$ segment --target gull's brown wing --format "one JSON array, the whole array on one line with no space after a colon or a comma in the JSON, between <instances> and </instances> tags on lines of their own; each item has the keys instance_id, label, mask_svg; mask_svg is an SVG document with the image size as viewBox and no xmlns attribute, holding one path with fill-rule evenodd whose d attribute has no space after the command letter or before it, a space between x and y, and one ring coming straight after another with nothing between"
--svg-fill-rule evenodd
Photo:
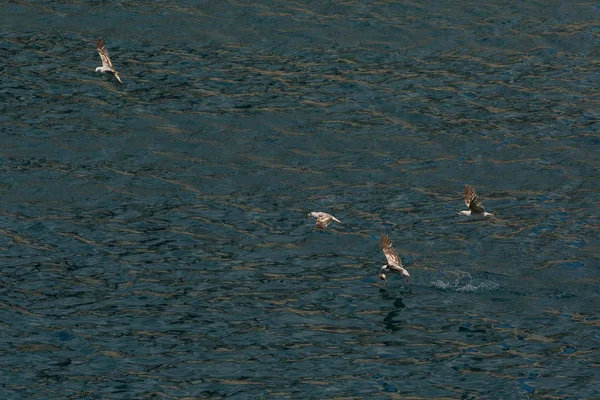
<instances>
[{"instance_id":1,"label":"gull's brown wing","mask_svg":"<svg viewBox=\"0 0 600 400\"><path fill-rule=\"evenodd\" d=\"M392 242L387 234L383 233L381 239L381 246L388 263L388 265L402 267L402 264L399 256L395 249L392 246Z\"/></svg>"},{"instance_id":2,"label":"gull's brown wing","mask_svg":"<svg viewBox=\"0 0 600 400\"><path fill-rule=\"evenodd\" d=\"M100 56L102 61L103 67L107 67L113 70L114 70L114 68L107 49L102 39L100 38L99 37L97 44L97 50Z\"/></svg>"},{"instance_id":3,"label":"gull's brown wing","mask_svg":"<svg viewBox=\"0 0 600 400\"><path fill-rule=\"evenodd\" d=\"M317 219L316 224L317 228L322 229L328 228L327 227L333 219L333 218L331 215L327 214L324 216L322 216Z\"/></svg>"},{"instance_id":4,"label":"gull's brown wing","mask_svg":"<svg viewBox=\"0 0 600 400\"><path fill-rule=\"evenodd\" d=\"M465 185L465 190L464 195L465 203L472 212L481 213L485 212L482 202L481 198L477 195L474 189L470 185Z\"/></svg>"}]
</instances>

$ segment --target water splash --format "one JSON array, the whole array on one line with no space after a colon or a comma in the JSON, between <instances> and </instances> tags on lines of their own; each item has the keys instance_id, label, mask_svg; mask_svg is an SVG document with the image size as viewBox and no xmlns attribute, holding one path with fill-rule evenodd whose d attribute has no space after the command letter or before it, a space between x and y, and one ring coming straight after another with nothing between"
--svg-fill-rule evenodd
<instances>
[{"instance_id":1,"label":"water splash","mask_svg":"<svg viewBox=\"0 0 600 400\"><path fill-rule=\"evenodd\" d=\"M455 270L453 271L448 271L444 273L444 278L431 282L432 287L436 289L459 292L466 292L471 293L489 291L498 289L500 285L492 281L481 281L476 279L474 280L470 274L464 271Z\"/></svg>"}]
</instances>

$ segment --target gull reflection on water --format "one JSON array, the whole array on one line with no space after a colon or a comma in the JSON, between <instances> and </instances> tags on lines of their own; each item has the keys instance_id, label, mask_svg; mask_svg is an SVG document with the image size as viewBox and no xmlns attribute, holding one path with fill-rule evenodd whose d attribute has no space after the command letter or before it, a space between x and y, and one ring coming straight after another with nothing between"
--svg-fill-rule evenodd
<instances>
[{"instance_id":1,"label":"gull reflection on water","mask_svg":"<svg viewBox=\"0 0 600 400\"><path fill-rule=\"evenodd\" d=\"M380 289L380 294L383 300L387 302L392 302L393 306L395 307L392 311L388 312L386 316L383 320L386 329L392 331L396 331L400 330L403 322L397 318L401 312L406 306L405 306L403 298L397 296L397 291L391 291L387 289ZM411 288L407 288L405 294L411 294Z\"/></svg>"}]
</instances>

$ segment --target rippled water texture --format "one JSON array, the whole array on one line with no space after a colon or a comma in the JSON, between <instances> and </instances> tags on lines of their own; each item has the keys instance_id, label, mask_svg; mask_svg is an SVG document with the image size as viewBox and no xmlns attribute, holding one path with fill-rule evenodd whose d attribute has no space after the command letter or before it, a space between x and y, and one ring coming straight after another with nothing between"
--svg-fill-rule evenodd
<instances>
[{"instance_id":1,"label":"rippled water texture","mask_svg":"<svg viewBox=\"0 0 600 400\"><path fill-rule=\"evenodd\" d=\"M46 1L14 1L0 6L1 103L0 320L0 398L235 398L600 399L599 234L599 2L338 2ZM378 245L382 231L388 233L413 278L412 289L404 288L400 276L390 276L388 290L376 276L385 259ZM459 218L464 184L474 185L488 210L500 213L495 220L471 221ZM101 64L94 44L102 36L125 85L93 70ZM306 215L310 211L329 211L343 222L320 232Z\"/></svg>"}]
</instances>

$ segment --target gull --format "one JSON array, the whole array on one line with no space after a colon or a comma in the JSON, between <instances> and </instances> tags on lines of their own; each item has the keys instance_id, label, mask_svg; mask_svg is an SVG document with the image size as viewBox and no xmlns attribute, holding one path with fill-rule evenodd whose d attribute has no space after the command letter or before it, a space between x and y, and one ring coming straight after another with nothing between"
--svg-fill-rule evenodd
<instances>
[{"instance_id":1,"label":"gull","mask_svg":"<svg viewBox=\"0 0 600 400\"><path fill-rule=\"evenodd\" d=\"M107 49L106 48L103 40L99 37L97 44L97 50L101 58L102 66L95 69L95 72L109 72L113 73L116 79L122 84L123 83L118 72L114 68Z\"/></svg>"},{"instance_id":2,"label":"gull","mask_svg":"<svg viewBox=\"0 0 600 400\"><path fill-rule=\"evenodd\" d=\"M408 272L402 265L402 263L398 254L392 245L392 242L387 234L383 233L381 239L381 244L382 250L387 260L387 264L382 267L378 277L386 282L387 287L387 279L385 273L394 273L402 275L407 285L410 284L411 280L410 274Z\"/></svg>"},{"instance_id":3,"label":"gull","mask_svg":"<svg viewBox=\"0 0 600 400\"><path fill-rule=\"evenodd\" d=\"M474 189L470 185L465 185L464 197L465 203L469 210L459 212L459 215L474 217L483 217L494 216L496 213L490 213L486 212L483 206L481 198L477 195Z\"/></svg>"},{"instance_id":4,"label":"gull","mask_svg":"<svg viewBox=\"0 0 600 400\"><path fill-rule=\"evenodd\" d=\"M307 215L316 218L316 227L319 229L324 229L333 221L337 221L335 222L342 223L338 219L331 215L327 213L321 212L312 212Z\"/></svg>"}]
</instances>

